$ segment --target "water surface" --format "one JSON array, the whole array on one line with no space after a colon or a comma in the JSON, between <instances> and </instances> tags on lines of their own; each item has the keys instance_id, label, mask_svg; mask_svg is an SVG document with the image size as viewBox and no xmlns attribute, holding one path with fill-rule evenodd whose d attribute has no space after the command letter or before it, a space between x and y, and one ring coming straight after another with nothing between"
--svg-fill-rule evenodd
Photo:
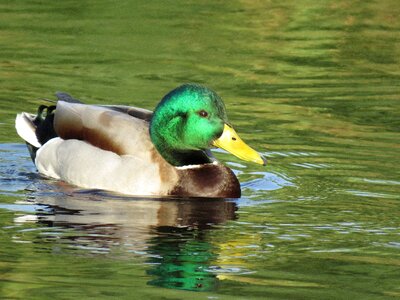
<instances>
[{"instance_id":1,"label":"water surface","mask_svg":"<svg viewBox=\"0 0 400 300\"><path fill-rule=\"evenodd\" d=\"M400 35L399 6L397 1L310 1L185 1L96 1L66 1L50 3L19 1L0 3L0 241L0 299L287 299L390 299L400 297L400 170L399 166L400 140ZM185 82L199 82L216 90L225 101L230 120L244 140L269 158L269 166L263 167L244 162L220 151L215 154L236 172L242 185L243 197L239 199L157 199L124 197L102 191L84 190L37 175L25 146L14 131L14 117L20 111L34 112L44 98L53 99L54 91L66 91L88 103L137 105L151 110L168 91Z\"/></svg>"}]
</instances>

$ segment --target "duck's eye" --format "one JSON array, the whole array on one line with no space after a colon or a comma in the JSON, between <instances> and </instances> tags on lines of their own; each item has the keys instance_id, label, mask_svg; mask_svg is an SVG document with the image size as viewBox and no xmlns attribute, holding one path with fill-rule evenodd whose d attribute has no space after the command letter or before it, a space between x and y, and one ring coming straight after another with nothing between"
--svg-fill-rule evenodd
<instances>
[{"instance_id":1,"label":"duck's eye","mask_svg":"<svg viewBox=\"0 0 400 300\"><path fill-rule=\"evenodd\" d=\"M200 116L204 118L208 117L208 112L204 110L201 110L198 112L199 116Z\"/></svg>"}]
</instances>

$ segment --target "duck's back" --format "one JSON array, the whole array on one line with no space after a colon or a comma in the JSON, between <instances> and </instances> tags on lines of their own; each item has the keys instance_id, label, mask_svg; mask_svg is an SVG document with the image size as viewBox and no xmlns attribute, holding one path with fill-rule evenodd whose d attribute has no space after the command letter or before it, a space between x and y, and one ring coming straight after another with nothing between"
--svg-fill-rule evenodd
<instances>
[{"instance_id":1,"label":"duck's back","mask_svg":"<svg viewBox=\"0 0 400 300\"><path fill-rule=\"evenodd\" d=\"M58 136L63 139L76 139L85 141L101 149L111 151L119 155L133 155L138 158L149 159L150 153L154 147L150 139L149 132L149 125L148 121L134 117L126 113L99 106L89 105L59 101L55 110L54 123L54 129Z\"/></svg>"}]
</instances>

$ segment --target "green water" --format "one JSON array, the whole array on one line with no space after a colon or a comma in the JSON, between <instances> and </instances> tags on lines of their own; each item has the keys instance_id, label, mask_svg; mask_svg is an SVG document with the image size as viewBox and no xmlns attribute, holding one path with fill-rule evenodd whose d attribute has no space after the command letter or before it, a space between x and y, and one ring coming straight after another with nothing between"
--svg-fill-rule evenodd
<instances>
[{"instance_id":1,"label":"green water","mask_svg":"<svg viewBox=\"0 0 400 300\"><path fill-rule=\"evenodd\" d=\"M400 297L400 25L400 7L398 1L316 1L24 1L0 1L0 299L392 299ZM166 92L185 82L199 82L216 90L225 101L230 120L245 141L268 157L269 165L264 167L246 163L220 151L215 154L234 170L242 184L243 198L235 200L207 200L201 201L124 198L99 191L85 191L38 176L24 145L14 131L14 116L20 111L34 112L44 98L53 98L54 91L66 91L88 103L109 103L134 105L152 109Z\"/></svg>"}]
</instances>

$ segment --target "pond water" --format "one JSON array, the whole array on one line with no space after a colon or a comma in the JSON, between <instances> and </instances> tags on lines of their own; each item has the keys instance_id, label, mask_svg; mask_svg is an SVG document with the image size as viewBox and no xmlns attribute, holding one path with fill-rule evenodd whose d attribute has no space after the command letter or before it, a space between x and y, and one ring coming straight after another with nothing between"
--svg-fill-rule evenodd
<instances>
[{"instance_id":1,"label":"pond water","mask_svg":"<svg viewBox=\"0 0 400 300\"><path fill-rule=\"evenodd\" d=\"M0 2L0 257L0 299L389 299L400 297L400 83L400 7L397 0L369 1L273 1L48 1L21 1ZM40 177L33 166L26 148L14 131L15 113L22 111L34 112L44 97L52 100L55 91L66 91L88 103L124 104L153 109L164 94L184 82L199 82L216 90L224 98L230 120L245 141L268 157L270 163L264 167L241 161L223 152L216 152L217 157L233 169L241 182L243 194L241 199L211 200L130 198L101 191L85 190Z\"/></svg>"}]
</instances>

